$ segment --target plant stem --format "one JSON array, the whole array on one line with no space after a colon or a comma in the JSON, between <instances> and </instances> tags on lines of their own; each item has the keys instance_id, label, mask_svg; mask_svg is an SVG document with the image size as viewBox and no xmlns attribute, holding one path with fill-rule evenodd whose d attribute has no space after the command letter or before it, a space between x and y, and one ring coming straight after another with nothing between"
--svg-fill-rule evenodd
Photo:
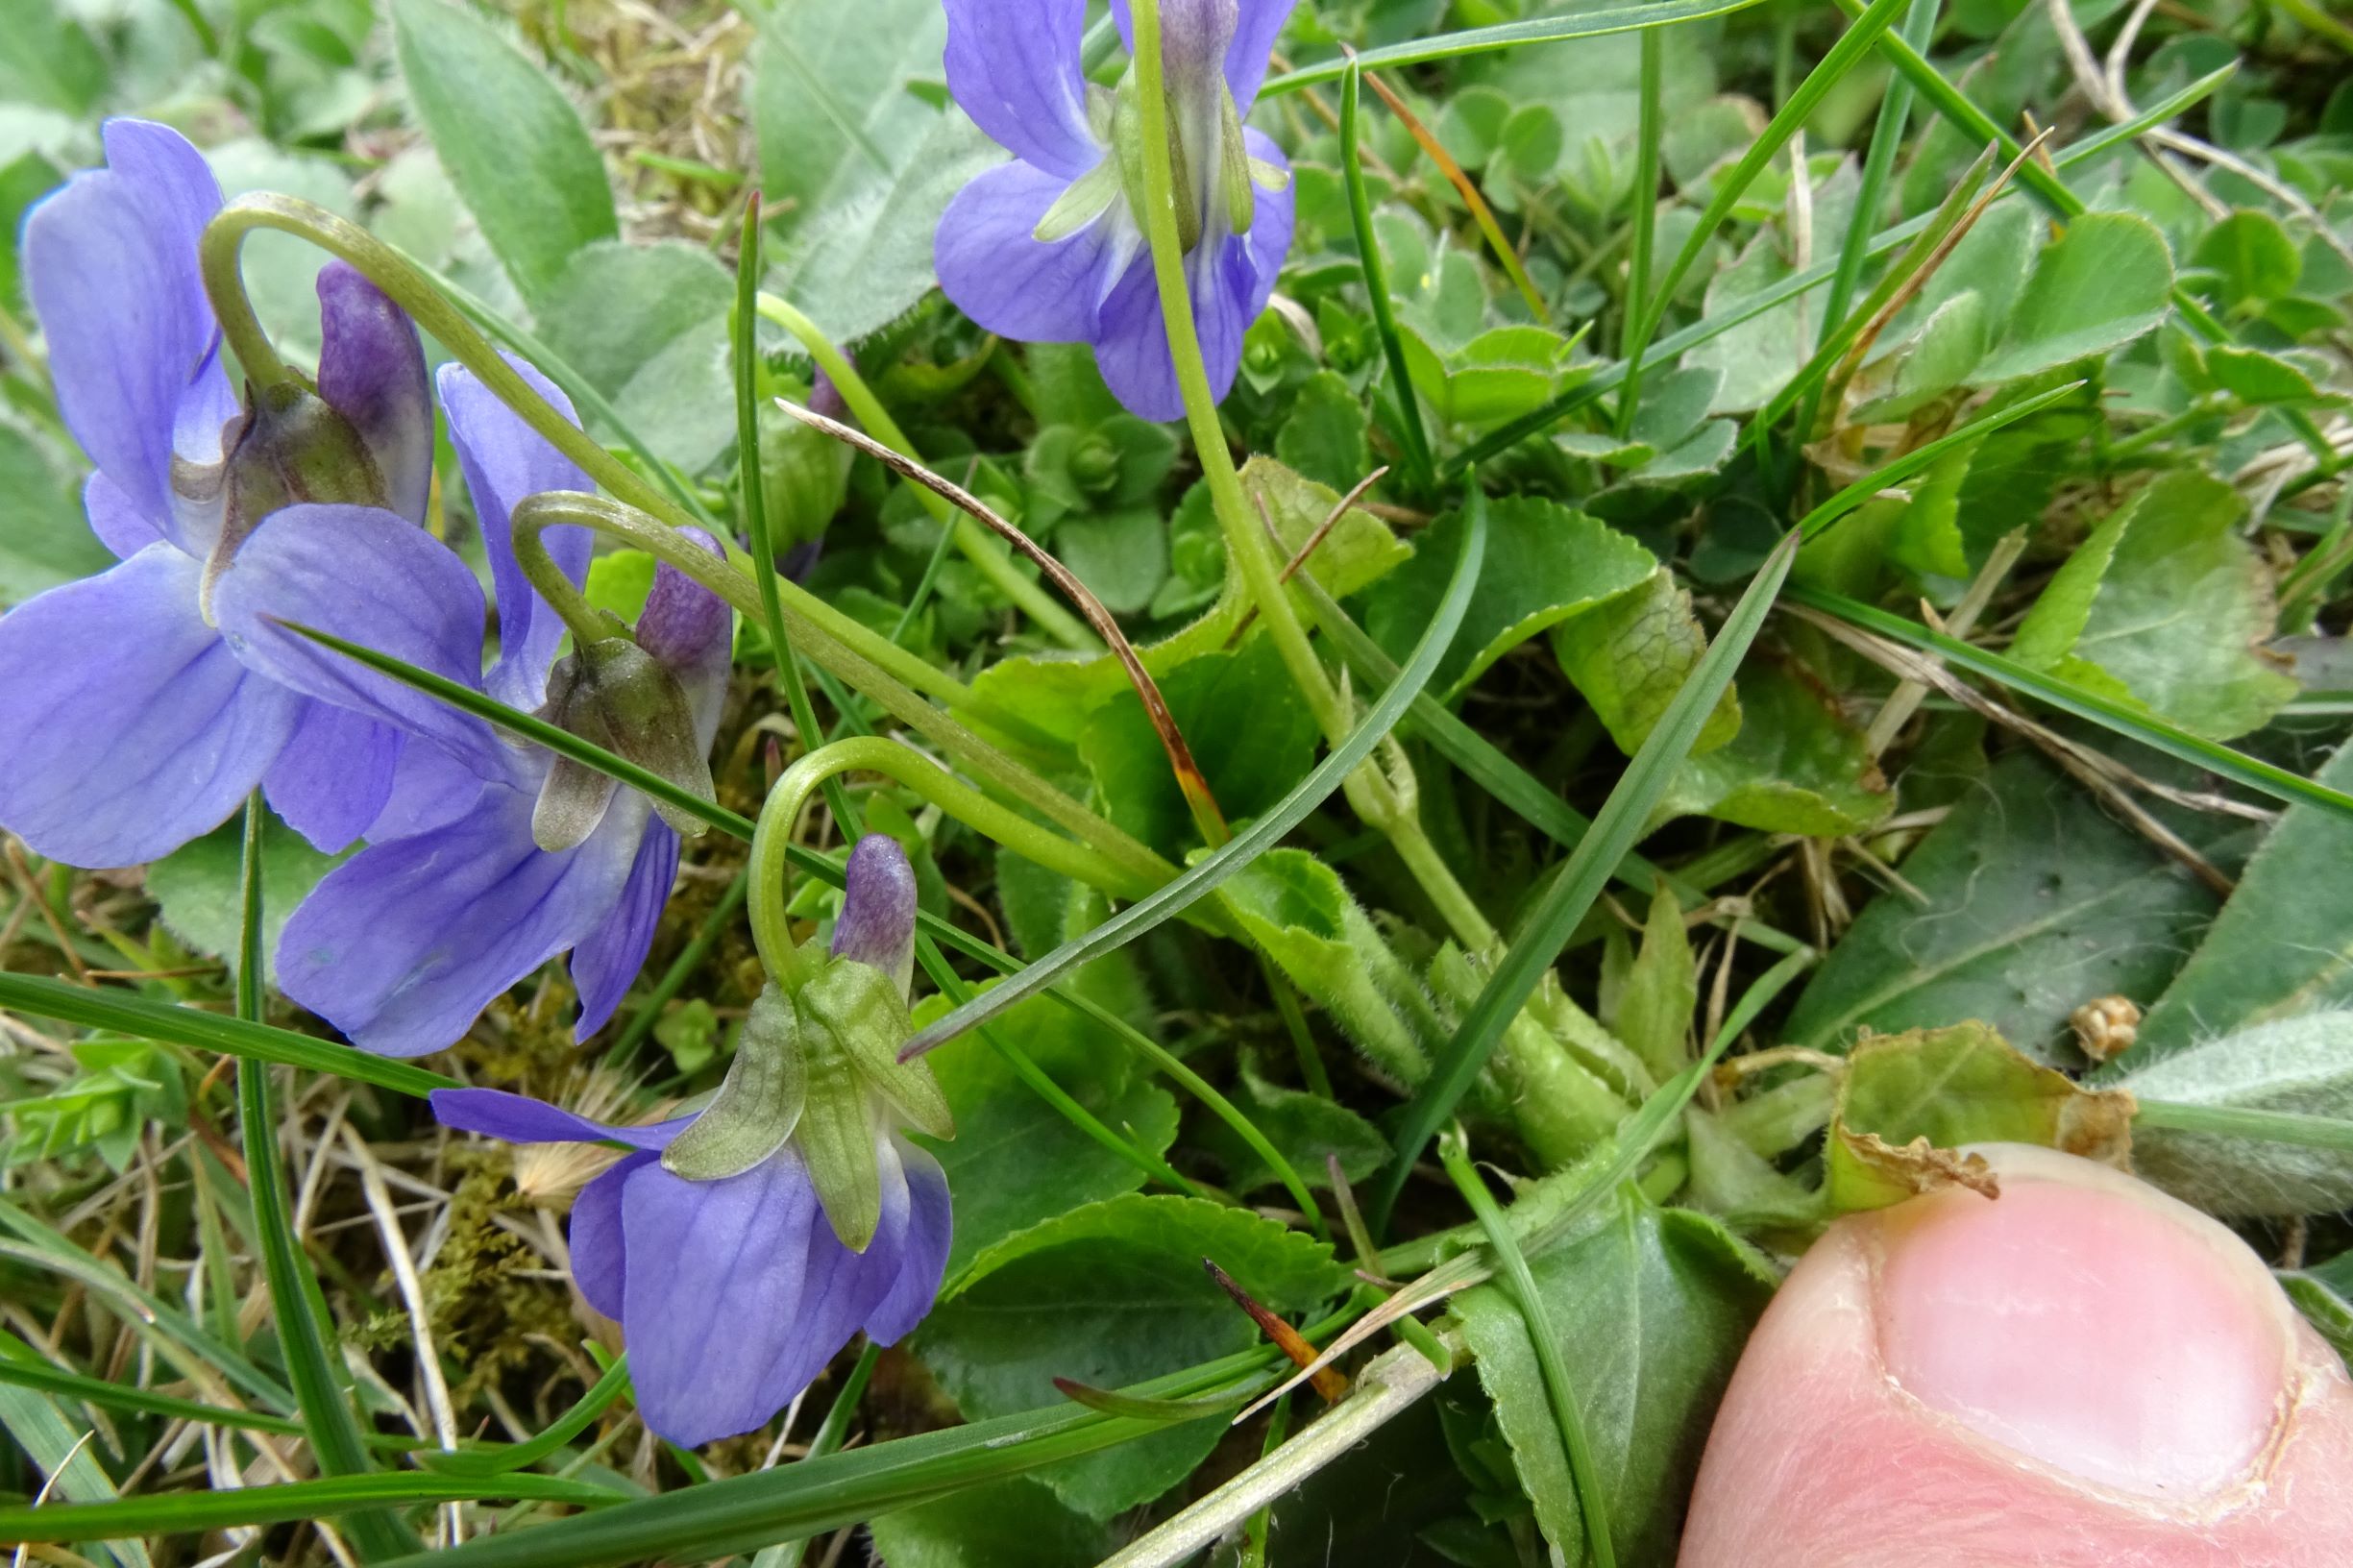
<instances>
[{"instance_id":1,"label":"plant stem","mask_svg":"<svg viewBox=\"0 0 2353 1568\"><path fill-rule=\"evenodd\" d=\"M953 533L960 551L997 590L1064 647L1086 652L1101 651L1101 645L1089 629L1033 580L1021 573L1009 555L976 522L959 515L940 497L919 489L918 499L940 525ZM781 298L763 292L756 297L758 313L794 334L839 391L871 436L918 462L920 454L847 358L806 315Z\"/></svg>"},{"instance_id":2,"label":"plant stem","mask_svg":"<svg viewBox=\"0 0 2353 1568\"><path fill-rule=\"evenodd\" d=\"M1657 29L1646 29L1640 37L1637 159L1632 195L1631 230L1625 317L1630 324L1643 320L1649 309L1658 199L1663 43ZM1627 436L1637 404L1631 396L1620 400L1616 428L1621 438Z\"/></svg>"}]
</instances>

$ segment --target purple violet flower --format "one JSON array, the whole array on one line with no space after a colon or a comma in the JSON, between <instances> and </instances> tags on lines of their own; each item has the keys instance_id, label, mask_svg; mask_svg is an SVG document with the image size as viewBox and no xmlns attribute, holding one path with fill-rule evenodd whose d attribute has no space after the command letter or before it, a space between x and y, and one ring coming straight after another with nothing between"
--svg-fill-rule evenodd
<instances>
[{"instance_id":1,"label":"purple violet flower","mask_svg":"<svg viewBox=\"0 0 2353 1568\"><path fill-rule=\"evenodd\" d=\"M677 869L680 840L641 793L613 784L566 848L544 850L533 836L534 812L555 758L289 631L280 621L307 625L383 651L527 710L542 706L565 626L527 581L513 554L509 516L523 498L545 491L591 491L589 479L460 366L441 372L440 391L492 567L501 656L483 675L484 600L470 568L421 529L396 529L388 516L341 507L340 528L371 569L356 574L314 553L281 548L276 524L250 540L215 600L223 626L246 660L293 691L365 713L426 744L406 747L391 799L363 851L329 874L288 919L278 953L281 991L373 1052L411 1057L453 1044L496 996L568 949L583 1039L609 1019L643 963ZM714 594L664 564L637 625L637 643L686 698L696 747L707 753L717 727L731 657L731 611ZM563 525L543 535L551 558L576 584L584 578L592 541L584 529ZM533 369L516 368L569 419L571 404Z\"/></svg>"},{"instance_id":2,"label":"purple violet flower","mask_svg":"<svg viewBox=\"0 0 2353 1568\"><path fill-rule=\"evenodd\" d=\"M869 1119L882 1188L881 1216L868 1244L854 1252L838 1239L797 1142L790 1140L745 1173L711 1181L691 1181L665 1168L660 1155L697 1116L628 1128L607 1126L523 1096L488 1090L443 1090L430 1096L435 1115L447 1125L514 1142L622 1140L635 1150L589 1184L576 1201L569 1232L574 1278L588 1305L622 1323L641 1413L655 1433L688 1448L757 1429L792 1401L858 1330L887 1345L910 1332L928 1311L941 1286L950 1239L951 1214L946 1180L936 1160L902 1138L880 1096L869 1097ZM833 947L837 960L869 964L893 978L902 998L915 918L914 878L903 854L890 839L872 835L860 842L848 862L846 894Z\"/></svg>"},{"instance_id":3,"label":"purple violet flower","mask_svg":"<svg viewBox=\"0 0 2353 1568\"><path fill-rule=\"evenodd\" d=\"M983 131L1015 155L1015 160L980 175L951 202L935 237L935 263L944 290L964 312L990 331L1023 341L1091 343L1109 387L1134 414L1161 422L1184 417L1150 257L1131 187L1140 180L1128 82L1115 96L1087 83L1080 63L1085 0L944 0L948 21L945 65L951 93ZM1237 375L1247 329L1266 305L1292 236L1295 201L1285 156L1270 138L1242 125L1263 80L1271 49L1296 0L1162 0L1164 54L1189 290L1213 392L1222 399ZM1125 0L1113 0L1117 22L1132 47L1132 23Z\"/></svg>"},{"instance_id":4,"label":"purple violet flower","mask_svg":"<svg viewBox=\"0 0 2353 1568\"><path fill-rule=\"evenodd\" d=\"M0 821L43 855L82 867L130 865L159 858L222 822L257 785L291 824L323 848L338 849L366 830L386 801L403 741L396 730L287 690L243 666L216 630L206 600L256 537L268 532L281 550L331 556L355 577L372 569L335 530L343 514L365 511L413 532L424 517L431 466L432 408L422 346L408 318L355 270L332 263L318 278L324 338L312 424L293 430L243 409L219 360L220 333L199 277L198 239L223 199L200 153L168 127L117 118L104 127L107 167L80 172L32 212L22 241L27 291L46 333L61 416L97 468L84 494L92 529L122 562L104 574L41 594L0 619L0 726L12 751L0 775ZM381 506L282 506L323 493Z\"/></svg>"}]
</instances>

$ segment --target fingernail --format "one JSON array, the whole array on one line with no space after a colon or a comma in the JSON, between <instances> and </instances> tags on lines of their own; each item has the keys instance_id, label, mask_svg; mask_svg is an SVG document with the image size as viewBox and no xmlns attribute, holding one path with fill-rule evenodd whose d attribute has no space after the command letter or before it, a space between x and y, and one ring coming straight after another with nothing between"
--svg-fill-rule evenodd
<instances>
[{"instance_id":1,"label":"fingernail","mask_svg":"<svg viewBox=\"0 0 2353 1568\"><path fill-rule=\"evenodd\" d=\"M2109 1167L2040 1148L1989 1146L2003 1190L1994 1201L1958 1189L1892 1213L1882 1225L1875 1286L1881 1353L1888 1374L1906 1393L1983 1437L2086 1482L2174 1503L2193 1503L2245 1481L2269 1447L2284 1406L2295 1348L2286 1303L2257 1255L2215 1220Z\"/></svg>"}]
</instances>

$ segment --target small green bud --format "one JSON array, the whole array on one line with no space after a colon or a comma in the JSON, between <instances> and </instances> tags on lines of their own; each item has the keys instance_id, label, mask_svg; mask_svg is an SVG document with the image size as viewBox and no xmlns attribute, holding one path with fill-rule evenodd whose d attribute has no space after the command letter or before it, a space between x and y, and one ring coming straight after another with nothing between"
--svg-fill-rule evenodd
<instances>
[{"instance_id":1,"label":"small green bud","mask_svg":"<svg viewBox=\"0 0 2353 1568\"><path fill-rule=\"evenodd\" d=\"M1071 450L1067 461L1067 472L1079 490L1091 497L1099 497L1111 491L1121 477L1122 453L1116 443L1098 430L1087 433Z\"/></svg>"},{"instance_id":2,"label":"small green bud","mask_svg":"<svg viewBox=\"0 0 2353 1568\"><path fill-rule=\"evenodd\" d=\"M676 675L617 628L615 635L596 640L557 664L551 675L547 716L566 729L645 768L706 801L716 797L706 756L697 735L690 701ZM574 847L595 830L610 798L611 785L594 786L575 775L586 770L560 757L553 763L534 815L534 839L544 850ZM702 820L666 802L656 801L654 810L684 838L699 837L708 826Z\"/></svg>"},{"instance_id":3,"label":"small green bud","mask_svg":"<svg viewBox=\"0 0 2353 1568\"><path fill-rule=\"evenodd\" d=\"M291 504L317 503L388 506L386 484L363 439L348 420L306 386L291 381L261 390L227 439L227 454L219 465L200 468L174 457L173 489L191 500L223 503L223 527L207 565L199 597L208 616L212 586L246 537L270 514Z\"/></svg>"}]
</instances>

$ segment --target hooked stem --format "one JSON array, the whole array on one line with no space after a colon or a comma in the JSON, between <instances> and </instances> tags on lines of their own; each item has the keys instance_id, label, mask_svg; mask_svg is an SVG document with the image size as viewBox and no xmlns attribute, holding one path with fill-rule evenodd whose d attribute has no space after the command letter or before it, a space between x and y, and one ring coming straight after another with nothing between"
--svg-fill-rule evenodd
<instances>
[{"instance_id":1,"label":"hooked stem","mask_svg":"<svg viewBox=\"0 0 2353 1568\"><path fill-rule=\"evenodd\" d=\"M775 981L791 990L808 978L821 961L792 940L789 925L789 848L793 826L804 805L827 779L852 772L881 772L972 829L1047 869L1125 898L1146 896L1164 878L1138 878L1096 850L1055 834L961 782L931 759L895 741L868 736L844 739L808 752L788 768L769 793L757 821L749 866L749 920L762 962Z\"/></svg>"},{"instance_id":2,"label":"hooked stem","mask_svg":"<svg viewBox=\"0 0 2353 1568\"><path fill-rule=\"evenodd\" d=\"M976 734L834 634L830 623L840 614L788 582L787 601L799 595L822 614L796 614L786 618L786 631L795 650L866 694L985 785L1038 811L1119 870L1119 880L1103 888L1121 894L1140 882L1147 891L1177 875L1176 867ZM518 558L547 554L535 536L547 527L565 524L586 527L638 549L683 573L749 618L762 615L761 600L750 574L760 566L732 545L724 562L685 534L618 502L586 494L551 492L530 497L515 508L513 522Z\"/></svg>"}]
</instances>

